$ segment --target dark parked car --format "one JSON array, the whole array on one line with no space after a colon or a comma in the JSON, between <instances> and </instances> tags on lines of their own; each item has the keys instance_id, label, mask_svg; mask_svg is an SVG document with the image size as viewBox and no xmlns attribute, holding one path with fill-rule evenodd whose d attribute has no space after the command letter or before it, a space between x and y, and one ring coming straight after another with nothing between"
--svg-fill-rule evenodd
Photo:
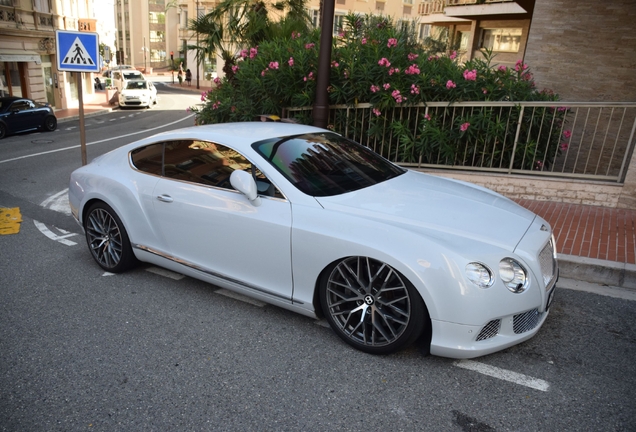
<instances>
[{"instance_id":1,"label":"dark parked car","mask_svg":"<svg viewBox=\"0 0 636 432\"><path fill-rule=\"evenodd\" d=\"M34 130L43 130L52 131L56 129L57 125L57 120L53 110L48 103L44 103L36 102L30 99L14 97L4 97L0 99L0 140L9 134Z\"/></svg>"}]
</instances>

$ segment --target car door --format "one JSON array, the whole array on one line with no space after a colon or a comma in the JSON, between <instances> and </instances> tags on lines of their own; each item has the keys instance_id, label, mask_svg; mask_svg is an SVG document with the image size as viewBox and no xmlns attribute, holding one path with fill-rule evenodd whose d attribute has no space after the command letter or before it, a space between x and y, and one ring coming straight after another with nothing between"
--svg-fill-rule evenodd
<instances>
[{"instance_id":1,"label":"car door","mask_svg":"<svg viewBox=\"0 0 636 432\"><path fill-rule=\"evenodd\" d=\"M235 170L251 170L251 163L238 152L218 144L195 140L172 141L165 144L163 176L154 189L154 217L174 256L184 263L226 280L239 283L245 287L291 301L292 289L291 254L291 204L281 196L263 196L261 206L253 206L245 196L232 188L229 181L230 174ZM271 195L274 187L270 185L262 190L269 190Z\"/></svg>"},{"instance_id":2,"label":"car door","mask_svg":"<svg viewBox=\"0 0 636 432\"><path fill-rule=\"evenodd\" d=\"M9 129L13 132L20 132L38 127L37 119L35 117L35 111L34 106L29 100L15 100L9 108L9 114L7 122Z\"/></svg>"}]
</instances>

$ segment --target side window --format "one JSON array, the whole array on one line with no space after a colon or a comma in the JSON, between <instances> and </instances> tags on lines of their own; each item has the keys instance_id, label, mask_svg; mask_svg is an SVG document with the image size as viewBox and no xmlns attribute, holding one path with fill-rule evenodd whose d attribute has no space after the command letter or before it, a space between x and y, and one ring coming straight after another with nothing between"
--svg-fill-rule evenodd
<instances>
[{"instance_id":1,"label":"side window","mask_svg":"<svg viewBox=\"0 0 636 432\"><path fill-rule=\"evenodd\" d=\"M233 189L229 180L231 173L235 170L242 170L252 173L252 163L238 152L222 145L206 141L192 140L176 141L165 143L164 176L179 180L184 180L210 186ZM254 169L253 175L255 175L259 191L262 195L283 197L259 170Z\"/></svg>"},{"instance_id":2,"label":"side window","mask_svg":"<svg viewBox=\"0 0 636 432\"><path fill-rule=\"evenodd\" d=\"M25 110L33 108L32 104L28 101L17 101L11 105L11 111L25 111Z\"/></svg>"},{"instance_id":3,"label":"side window","mask_svg":"<svg viewBox=\"0 0 636 432\"><path fill-rule=\"evenodd\" d=\"M162 175L162 167L163 143L149 145L136 149L131 152L131 158L133 166L139 170L148 173L156 175Z\"/></svg>"},{"instance_id":4,"label":"side window","mask_svg":"<svg viewBox=\"0 0 636 432\"><path fill-rule=\"evenodd\" d=\"M235 170L249 170L251 166L250 162L239 153L224 146L205 141L190 140L166 142L164 166L164 175L173 179L190 181L205 185L232 189L229 180L231 173Z\"/></svg>"}]
</instances>

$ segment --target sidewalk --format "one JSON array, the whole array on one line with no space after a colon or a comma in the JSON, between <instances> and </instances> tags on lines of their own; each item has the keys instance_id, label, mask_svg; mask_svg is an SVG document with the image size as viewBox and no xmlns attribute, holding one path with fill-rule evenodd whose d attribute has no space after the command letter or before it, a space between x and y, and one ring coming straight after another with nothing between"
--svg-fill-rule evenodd
<instances>
[{"instance_id":1,"label":"sidewalk","mask_svg":"<svg viewBox=\"0 0 636 432\"><path fill-rule=\"evenodd\" d=\"M106 113L119 107L116 105L110 105L107 100L105 90L96 90L94 94L83 95L84 105L83 103L84 111L84 117L90 117ZM79 108L70 108L64 109L55 110L55 115L58 119L58 123L79 119Z\"/></svg>"},{"instance_id":2,"label":"sidewalk","mask_svg":"<svg viewBox=\"0 0 636 432\"><path fill-rule=\"evenodd\" d=\"M546 201L517 200L517 202L545 219L553 228L558 253L561 277L565 278L628 288L636 288L636 210L617 209ZM118 108L116 105L109 105L104 91L96 91L95 95L88 95L84 99L84 116L88 117L106 113ZM59 122L79 119L79 108L59 110L55 112ZM209 91L211 87L201 87L197 90L195 82L189 87L184 81L183 85L166 83L170 87L201 93Z\"/></svg>"}]
</instances>

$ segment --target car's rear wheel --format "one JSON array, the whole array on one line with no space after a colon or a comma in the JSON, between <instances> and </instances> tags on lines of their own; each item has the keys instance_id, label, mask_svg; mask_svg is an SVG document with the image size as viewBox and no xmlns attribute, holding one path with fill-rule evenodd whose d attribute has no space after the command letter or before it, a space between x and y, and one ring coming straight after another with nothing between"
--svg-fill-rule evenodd
<instances>
[{"instance_id":1,"label":"car's rear wheel","mask_svg":"<svg viewBox=\"0 0 636 432\"><path fill-rule=\"evenodd\" d=\"M132 250L128 235L120 219L111 207L102 202L98 202L91 205L84 220L84 226L87 242L92 255L96 262L104 269L110 272L117 273L122 272L130 268L136 263L136 259Z\"/></svg>"},{"instance_id":2,"label":"car's rear wheel","mask_svg":"<svg viewBox=\"0 0 636 432\"><path fill-rule=\"evenodd\" d=\"M57 120L55 116L48 115L44 120L44 121L43 125L45 130L49 131L53 131L56 129L57 125Z\"/></svg>"},{"instance_id":3,"label":"car's rear wheel","mask_svg":"<svg viewBox=\"0 0 636 432\"><path fill-rule=\"evenodd\" d=\"M1 122L0 123L0 139L3 139L6 135L7 131L7 127L5 123Z\"/></svg>"},{"instance_id":4,"label":"car's rear wheel","mask_svg":"<svg viewBox=\"0 0 636 432\"><path fill-rule=\"evenodd\" d=\"M323 312L334 331L347 343L362 351L375 354L385 354L394 352L414 342L430 322L426 308L419 294L408 280L388 264L368 257L349 257L331 265L323 274L320 282L319 293Z\"/></svg>"}]
</instances>

